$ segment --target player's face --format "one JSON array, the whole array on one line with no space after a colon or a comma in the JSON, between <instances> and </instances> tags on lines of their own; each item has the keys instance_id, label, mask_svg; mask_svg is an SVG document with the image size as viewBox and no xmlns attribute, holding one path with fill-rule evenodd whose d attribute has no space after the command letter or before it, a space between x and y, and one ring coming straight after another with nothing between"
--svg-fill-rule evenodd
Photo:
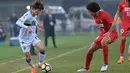
<instances>
[{"instance_id":1,"label":"player's face","mask_svg":"<svg viewBox=\"0 0 130 73\"><path fill-rule=\"evenodd\" d=\"M91 16L95 16L97 14L95 13L94 13L89 10L88 11L88 12Z\"/></svg>"},{"instance_id":2,"label":"player's face","mask_svg":"<svg viewBox=\"0 0 130 73\"><path fill-rule=\"evenodd\" d=\"M41 11L40 9L33 9L32 11L33 15L39 15Z\"/></svg>"},{"instance_id":3,"label":"player's face","mask_svg":"<svg viewBox=\"0 0 130 73\"><path fill-rule=\"evenodd\" d=\"M52 14L52 10L48 10L48 14Z\"/></svg>"},{"instance_id":4,"label":"player's face","mask_svg":"<svg viewBox=\"0 0 130 73\"><path fill-rule=\"evenodd\" d=\"M129 6L130 4L130 0L126 0L128 4Z\"/></svg>"}]
</instances>

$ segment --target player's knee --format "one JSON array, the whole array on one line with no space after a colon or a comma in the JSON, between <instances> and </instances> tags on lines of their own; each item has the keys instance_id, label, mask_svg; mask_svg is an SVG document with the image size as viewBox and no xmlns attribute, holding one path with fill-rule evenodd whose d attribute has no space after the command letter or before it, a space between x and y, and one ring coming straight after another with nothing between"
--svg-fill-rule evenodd
<instances>
[{"instance_id":1,"label":"player's knee","mask_svg":"<svg viewBox=\"0 0 130 73\"><path fill-rule=\"evenodd\" d=\"M93 54L94 52L95 51L91 48L89 48L88 51L89 54Z\"/></svg>"},{"instance_id":2,"label":"player's knee","mask_svg":"<svg viewBox=\"0 0 130 73\"><path fill-rule=\"evenodd\" d=\"M31 59L27 59L26 57L26 62L29 63L31 62Z\"/></svg>"},{"instance_id":3,"label":"player's knee","mask_svg":"<svg viewBox=\"0 0 130 73\"><path fill-rule=\"evenodd\" d=\"M103 46L107 45L107 41L103 40L101 42L102 47Z\"/></svg>"},{"instance_id":4,"label":"player's knee","mask_svg":"<svg viewBox=\"0 0 130 73\"><path fill-rule=\"evenodd\" d=\"M44 51L44 46L40 46L39 49L42 51Z\"/></svg>"},{"instance_id":5,"label":"player's knee","mask_svg":"<svg viewBox=\"0 0 130 73\"><path fill-rule=\"evenodd\" d=\"M30 58L32 56L28 53L25 54L26 58Z\"/></svg>"},{"instance_id":6,"label":"player's knee","mask_svg":"<svg viewBox=\"0 0 130 73\"><path fill-rule=\"evenodd\" d=\"M125 40L127 38L125 36L121 36L121 40Z\"/></svg>"}]
</instances>

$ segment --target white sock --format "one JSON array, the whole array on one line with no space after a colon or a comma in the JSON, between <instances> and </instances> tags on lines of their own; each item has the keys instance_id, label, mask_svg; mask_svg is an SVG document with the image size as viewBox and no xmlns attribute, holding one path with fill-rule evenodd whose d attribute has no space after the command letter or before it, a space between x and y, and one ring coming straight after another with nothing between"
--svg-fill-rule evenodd
<instances>
[{"instance_id":1,"label":"white sock","mask_svg":"<svg viewBox=\"0 0 130 73\"><path fill-rule=\"evenodd\" d=\"M26 62L27 62L29 66L34 67L36 66L33 64L32 59L30 59L31 61L29 62L28 63L26 58Z\"/></svg>"},{"instance_id":2,"label":"white sock","mask_svg":"<svg viewBox=\"0 0 130 73\"><path fill-rule=\"evenodd\" d=\"M123 58L123 56L120 56L120 58Z\"/></svg>"},{"instance_id":3,"label":"white sock","mask_svg":"<svg viewBox=\"0 0 130 73\"><path fill-rule=\"evenodd\" d=\"M46 54L44 53L45 54L41 54L39 51L38 57L39 55L39 64L42 64L44 62Z\"/></svg>"}]
</instances>

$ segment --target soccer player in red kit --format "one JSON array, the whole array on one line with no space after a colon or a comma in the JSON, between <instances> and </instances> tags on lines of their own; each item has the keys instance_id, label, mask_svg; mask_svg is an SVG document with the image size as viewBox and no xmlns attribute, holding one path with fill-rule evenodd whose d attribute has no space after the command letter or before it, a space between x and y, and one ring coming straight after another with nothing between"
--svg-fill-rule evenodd
<instances>
[{"instance_id":1,"label":"soccer player in red kit","mask_svg":"<svg viewBox=\"0 0 130 73\"><path fill-rule=\"evenodd\" d=\"M124 1L120 2L117 12L116 12L114 20L117 21L118 18L120 13L122 12L122 18L121 31L121 35L120 48L120 58L118 62L118 64L120 64L124 62L124 57L123 59L125 46L126 38L128 36L130 36L130 0L122 0ZM130 55L130 50L129 48L128 54L129 52L129 57ZM127 59L130 61L130 57ZM130 46L128 47L130 48Z\"/></svg>"},{"instance_id":2,"label":"soccer player in red kit","mask_svg":"<svg viewBox=\"0 0 130 73\"><path fill-rule=\"evenodd\" d=\"M115 31L115 27L113 31L109 30L113 28L110 28L114 25L116 25L116 23L112 17L105 11L101 10L100 6L95 2L90 2L92 3L89 3L86 7L90 15L93 16L94 19L98 26L99 26L100 32L99 36L97 37L88 49L86 56L85 67L78 70L77 71L77 72L88 71L90 69L90 65L94 52L101 48L102 48L102 51L104 59L104 63L101 68L101 71L106 71L108 67L108 44L110 44L114 42L118 37L118 34L116 30Z\"/></svg>"}]
</instances>

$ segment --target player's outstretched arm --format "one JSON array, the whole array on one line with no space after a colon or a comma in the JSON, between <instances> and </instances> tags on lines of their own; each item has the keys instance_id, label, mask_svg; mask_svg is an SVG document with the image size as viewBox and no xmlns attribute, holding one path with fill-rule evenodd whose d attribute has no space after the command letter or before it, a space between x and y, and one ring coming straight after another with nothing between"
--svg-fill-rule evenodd
<instances>
[{"instance_id":1,"label":"player's outstretched arm","mask_svg":"<svg viewBox=\"0 0 130 73\"><path fill-rule=\"evenodd\" d=\"M24 28L28 28L28 26L24 25L25 22L29 16L28 14L24 14L22 17L17 20L16 24L21 27Z\"/></svg>"},{"instance_id":2,"label":"player's outstretched arm","mask_svg":"<svg viewBox=\"0 0 130 73\"><path fill-rule=\"evenodd\" d=\"M111 27L108 32L103 35L105 36L109 36L111 32L115 29L117 24L115 20L113 20Z\"/></svg>"},{"instance_id":3,"label":"player's outstretched arm","mask_svg":"<svg viewBox=\"0 0 130 73\"><path fill-rule=\"evenodd\" d=\"M120 12L118 9L115 15L114 19L117 23L118 19Z\"/></svg>"},{"instance_id":4,"label":"player's outstretched arm","mask_svg":"<svg viewBox=\"0 0 130 73\"><path fill-rule=\"evenodd\" d=\"M27 28L29 26L25 26L22 20L20 18L16 23L17 25L23 28Z\"/></svg>"},{"instance_id":5,"label":"player's outstretched arm","mask_svg":"<svg viewBox=\"0 0 130 73\"><path fill-rule=\"evenodd\" d=\"M109 33L111 33L116 27L117 23L114 19L113 21L111 27L108 32Z\"/></svg>"},{"instance_id":6,"label":"player's outstretched arm","mask_svg":"<svg viewBox=\"0 0 130 73\"><path fill-rule=\"evenodd\" d=\"M117 24L118 26L117 21L118 23L118 19L120 12L118 9L115 15L114 20L112 23L112 25L108 32L111 33L116 27Z\"/></svg>"},{"instance_id":7,"label":"player's outstretched arm","mask_svg":"<svg viewBox=\"0 0 130 73\"><path fill-rule=\"evenodd\" d=\"M41 32L44 31L43 24L37 23L37 26L38 28Z\"/></svg>"}]
</instances>

